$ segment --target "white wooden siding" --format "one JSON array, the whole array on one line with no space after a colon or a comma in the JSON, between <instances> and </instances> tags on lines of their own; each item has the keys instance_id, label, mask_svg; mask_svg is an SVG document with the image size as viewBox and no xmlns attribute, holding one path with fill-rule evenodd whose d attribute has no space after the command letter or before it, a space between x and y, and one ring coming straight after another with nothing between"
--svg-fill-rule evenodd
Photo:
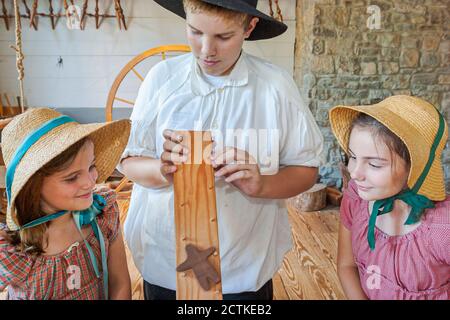
<instances>
[{"instance_id":1,"label":"white wooden siding","mask_svg":"<svg viewBox=\"0 0 450 320\"><path fill-rule=\"evenodd\" d=\"M39 17L38 31L29 28L29 19L23 19L23 49L25 56L25 93L28 105L38 107L44 106L60 108L103 108L111 85L121 68L133 57L146 49L165 44L186 44L184 20L165 10L150 0L122 0L128 31L118 29L116 18L103 19L100 29L95 29L95 18L86 16L87 22L85 31L67 29L65 18L60 18L55 31L51 29L50 19ZM280 0L285 22L290 27L286 33L276 39L254 42L246 42L245 51L265 58L293 73L295 34L295 0ZM8 47L14 43L13 19L10 19L10 31L6 30L3 20L0 20L0 93L7 93L12 97L18 94L17 73L15 63L15 52ZM122 89L125 98L133 99L140 81L130 77ZM113 13L114 6L112 0L103 0L101 8L109 8L109 12ZM268 13L268 0L260 0L259 8ZM47 11L47 1L40 1L39 12ZM90 0L89 12L93 12L94 1ZM62 2L54 1L56 9L60 8ZM63 58L63 65L58 65L58 57ZM82 1L76 0L75 4L81 6ZM146 70L142 66L141 71L145 74Z\"/></svg>"}]
</instances>

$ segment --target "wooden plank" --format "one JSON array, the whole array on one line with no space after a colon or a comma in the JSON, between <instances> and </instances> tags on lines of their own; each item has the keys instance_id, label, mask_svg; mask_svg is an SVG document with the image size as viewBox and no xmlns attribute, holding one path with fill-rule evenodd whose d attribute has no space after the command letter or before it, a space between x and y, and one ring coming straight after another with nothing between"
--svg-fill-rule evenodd
<instances>
[{"instance_id":1,"label":"wooden plank","mask_svg":"<svg viewBox=\"0 0 450 320\"><path fill-rule=\"evenodd\" d=\"M323 233L325 234L321 234L317 241L321 249L323 254L327 259L330 263L330 266L334 267L337 271L337 260L338 238L338 234L336 233Z\"/></svg>"},{"instance_id":2,"label":"wooden plank","mask_svg":"<svg viewBox=\"0 0 450 320\"><path fill-rule=\"evenodd\" d=\"M290 300L303 300L305 297L305 287L306 281L300 281L301 275L297 272L299 268L298 264L298 260L294 258L290 258L293 256L292 252L288 253L283 261L282 267L279 271L280 276L282 280L285 285L285 289Z\"/></svg>"},{"instance_id":3,"label":"wooden plank","mask_svg":"<svg viewBox=\"0 0 450 320\"><path fill-rule=\"evenodd\" d=\"M140 273L134 264L133 257L132 259L131 253L127 245L125 245L126 256L128 267L131 283L131 288L132 300L144 300L143 279Z\"/></svg>"},{"instance_id":4,"label":"wooden plank","mask_svg":"<svg viewBox=\"0 0 450 320\"><path fill-rule=\"evenodd\" d=\"M294 246L293 250L287 255L283 267L289 266L297 276L299 280L304 282L299 290L303 293L303 298L308 299L345 299L337 274L336 259L337 261L337 232L330 232L330 230L337 230L338 222L338 210L330 210L323 212L297 213L290 209L290 217ZM325 216L329 217L327 219L328 224L323 223L321 219ZM286 290L292 293L292 290L287 287ZM282 277L284 283L286 284L285 277Z\"/></svg>"},{"instance_id":5,"label":"wooden plank","mask_svg":"<svg viewBox=\"0 0 450 320\"><path fill-rule=\"evenodd\" d=\"M300 220L298 215L290 218L292 229L292 235L295 247L295 252L302 266L307 266L313 264L319 266L330 265L329 260L323 256L323 252L317 243L313 234L310 227Z\"/></svg>"},{"instance_id":6,"label":"wooden plank","mask_svg":"<svg viewBox=\"0 0 450 320\"><path fill-rule=\"evenodd\" d=\"M127 264L131 282L132 300L144 300L143 280L141 275L134 263L131 253L125 240L124 239L125 244L125 248ZM129 199L124 200L118 199L117 202L119 208L120 214L120 222L122 229L126 219L129 207L129 203L130 203Z\"/></svg>"},{"instance_id":7,"label":"wooden plank","mask_svg":"<svg viewBox=\"0 0 450 320\"><path fill-rule=\"evenodd\" d=\"M274 276L272 280L273 282L273 290L274 300L289 300L289 296L286 291L283 281L279 272L277 272Z\"/></svg>"},{"instance_id":8,"label":"wooden plank","mask_svg":"<svg viewBox=\"0 0 450 320\"><path fill-rule=\"evenodd\" d=\"M337 233L339 230L339 209L334 209L336 210L325 211L319 212L318 217L323 225L332 233Z\"/></svg>"},{"instance_id":9,"label":"wooden plank","mask_svg":"<svg viewBox=\"0 0 450 320\"><path fill-rule=\"evenodd\" d=\"M287 254L283 262L283 266L279 271L290 299L342 299L343 296L339 281L337 278L335 265L329 264L319 264L315 261L321 261L320 253L315 253L314 257L302 246L302 237L297 234L293 234L295 248Z\"/></svg>"},{"instance_id":10,"label":"wooden plank","mask_svg":"<svg viewBox=\"0 0 450 320\"><path fill-rule=\"evenodd\" d=\"M325 299L322 293L323 289L318 288L318 283L316 279L317 275L315 276L312 274L321 274L320 268L314 265L310 265L309 267L302 267L300 262L297 257L293 252L290 252L283 261L283 266L280 272L282 278L287 292L291 300L308 300L312 299L314 300Z\"/></svg>"},{"instance_id":11,"label":"wooden plank","mask_svg":"<svg viewBox=\"0 0 450 320\"><path fill-rule=\"evenodd\" d=\"M319 213L316 212L314 213L302 215L297 218L304 219L305 224L310 232L310 234L321 251L323 257L327 260L330 265L336 268L337 254L337 233L332 233L328 232L328 229L325 224L323 224L319 218Z\"/></svg>"},{"instance_id":12,"label":"wooden plank","mask_svg":"<svg viewBox=\"0 0 450 320\"><path fill-rule=\"evenodd\" d=\"M319 213L317 212L307 212L309 213L301 214L299 215L299 219L300 219L312 230L317 234L328 233L330 232L330 230L327 226L327 225L322 222L319 217Z\"/></svg>"},{"instance_id":13,"label":"wooden plank","mask_svg":"<svg viewBox=\"0 0 450 320\"><path fill-rule=\"evenodd\" d=\"M315 240L308 235L308 239L304 237L304 233L293 232L292 235L293 241L295 246L293 251L302 267L319 266L329 266L330 264L328 259L322 255L323 253L319 246L316 244ZM301 232L305 232L304 228Z\"/></svg>"},{"instance_id":14,"label":"wooden plank","mask_svg":"<svg viewBox=\"0 0 450 320\"><path fill-rule=\"evenodd\" d=\"M326 268L322 268L322 272L323 271L325 276L331 287L333 292L330 296L333 296L333 300L345 300L347 299L345 295L339 280L336 269L333 267L330 267Z\"/></svg>"},{"instance_id":15,"label":"wooden plank","mask_svg":"<svg viewBox=\"0 0 450 320\"><path fill-rule=\"evenodd\" d=\"M178 266L187 260L186 245L192 244L203 251L213 246L216 250L208 259L209 262L220 276L220 259L215 186L214 170L209 161L202 156L208 154L207 150L212 146L211 132L190 132L178 132L184 136L183 143L190 150L188 162L177 165L177 171L174 176L174 203L176 234L176 262ZM222 287L221 282L213 285L210 281L211 288L207 291L201 288L192 271L177 272L177 299L182 300L200 299L205 300L222 300Z\"/></svg>"},{"instance_id":16,"label":"wooden plank","mask_svg":"<svg viewBox=\"0 0 450 320\"><path fill-rule=\"evenodd\" d=\"M324 272L324 269L329 269L327 268L318 268L314 266L311 266L311 267L307 269L312 278L322 297L321 299L332 300L336 300L337 298L335 286L331 283L326 272Z\"/></svg>"}]
</instances>

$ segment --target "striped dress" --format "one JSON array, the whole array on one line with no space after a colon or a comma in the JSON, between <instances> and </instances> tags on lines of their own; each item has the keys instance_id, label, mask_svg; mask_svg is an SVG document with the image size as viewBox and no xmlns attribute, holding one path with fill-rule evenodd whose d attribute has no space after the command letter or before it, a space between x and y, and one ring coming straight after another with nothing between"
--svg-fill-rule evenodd
<instances>
[{"instance_id":1,"label":"striped dress","mask_svg":"<svg viewBox=\"0 0 450 320\"><path fill-rule=\"evenodd\" d=\"M17 300L42 300L55 299L59 300L68 299L93 300L103 299L103 282L102 275L97 279L84 241L76 242L63 252L50 256L41 255L36 257L21 252L17 252L13 246L0 236L0 291L8 288L8 299ZM104 236L107 255L110 243L116 238L120 230L119 219L119 212L114 191L108 189L97 193L106 199L107 204L102 214L97 217L97 222ZM99 244L92 230L86 240L92 248L96 257L99 268L101 268L101 253ZM7 230L6 225L0 223L0 229Z\"/></svg>"}]
</instances>

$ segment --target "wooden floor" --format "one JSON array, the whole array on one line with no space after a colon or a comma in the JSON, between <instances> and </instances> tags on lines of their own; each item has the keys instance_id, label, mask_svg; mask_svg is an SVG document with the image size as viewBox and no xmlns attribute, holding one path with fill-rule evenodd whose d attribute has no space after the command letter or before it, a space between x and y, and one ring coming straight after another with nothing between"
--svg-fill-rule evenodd
<instances>
[{"instance_id":1,"label":"wooden floor","mask_svg":"<svg viewBox=\"0 0 450 320\"><path fill-rule=\"evenodd\" d=\"M274 297L278 300L328 300L345 299L341 285L337 276L336 266L339 220L338 209L334 208L317 212L299 213L289 207L289 218L291 225L293 244L293 248L286 256L280 269L277 274L273 279L274 283Z\"/></svg>"},{"instance_id":2,"label":"wooden floor","mask_svg":"<svg viewBox=\"0 0 450 320\"><path fill-rule=\"evenodd\" d=\"M332 208L317 212L299 213L289 207L289 218L292 228L293 248L286 256L280 269L273 279L274 283L274 298L278 300L288 300L345 299L336 271L336 262L339 218L337 208ZM127 257L132 283L132 299L143 299L142 278L133 263L130 254L127 249ZM118 200L122 215L124 221L129 202Z\"/></svg>"},{"instance_id":3,"label":"wooden floor","mask_svg":"<svg viewBox=\"0 0 450 320\"><path fill-rule=\"evenodd\" d=\"M141 276L139 272L136 268L133 262L130 251L128 249L125 242L127 261L131 280L132 292L132 300L144 300L143 287L143 281ZM121 214L120 217L120 222L123 227L129 205L129 200L121 200L119 199L117 200Z\"/></svg>"}]
</instances>

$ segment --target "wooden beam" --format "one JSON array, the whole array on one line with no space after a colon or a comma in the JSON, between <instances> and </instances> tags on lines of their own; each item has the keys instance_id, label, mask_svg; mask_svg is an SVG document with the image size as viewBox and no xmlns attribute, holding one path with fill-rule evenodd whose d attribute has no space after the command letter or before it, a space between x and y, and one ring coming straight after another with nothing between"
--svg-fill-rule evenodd
<instances>
[{"instance_id":1,"label":"wooden beam","mask_svg":"<svg viewBox=\"0 0 450 320\"><path fill-rule=\"evenodd\" d=\"M117 97L113 98L118 101L120 101L130 105L133 105L134 107L134 102L129 100Z\"/></svg>"},{"instance_id":2,"label":"wooden beam","mask_svg":"<svg viewBox=\"0 0 450 320\"><path fill-rule=\"evenodd\" d=\"M215 253L208 258L209 265L213 266L221 279L219 245L214 170L209 160L210 151L212 147L211 132L185 131L177 132L183 136L182 144L190 149L189 160L185 163L177 165L177 171L174 176L174 202L176 237L176 262L178 267L187 259L186 246L193 245L200 250L206 250L211 247L215 248ZM177 272L177 300L222 300L222 287L221 282L215 283L210 282L210 290L205 290L201 287L192 270Z\"/></svg>"},{"instance_id":3,"label":"wooden beam","mask_svg":"<svg viewBox=\"0 0 450 320\"><path fill-rule=\"evenodd\" d=\"M136 76L143 82L144 81L144 77L138 73L135 69L136 68L133 68L131 69Z\"/></svg>"}]
</instances>

